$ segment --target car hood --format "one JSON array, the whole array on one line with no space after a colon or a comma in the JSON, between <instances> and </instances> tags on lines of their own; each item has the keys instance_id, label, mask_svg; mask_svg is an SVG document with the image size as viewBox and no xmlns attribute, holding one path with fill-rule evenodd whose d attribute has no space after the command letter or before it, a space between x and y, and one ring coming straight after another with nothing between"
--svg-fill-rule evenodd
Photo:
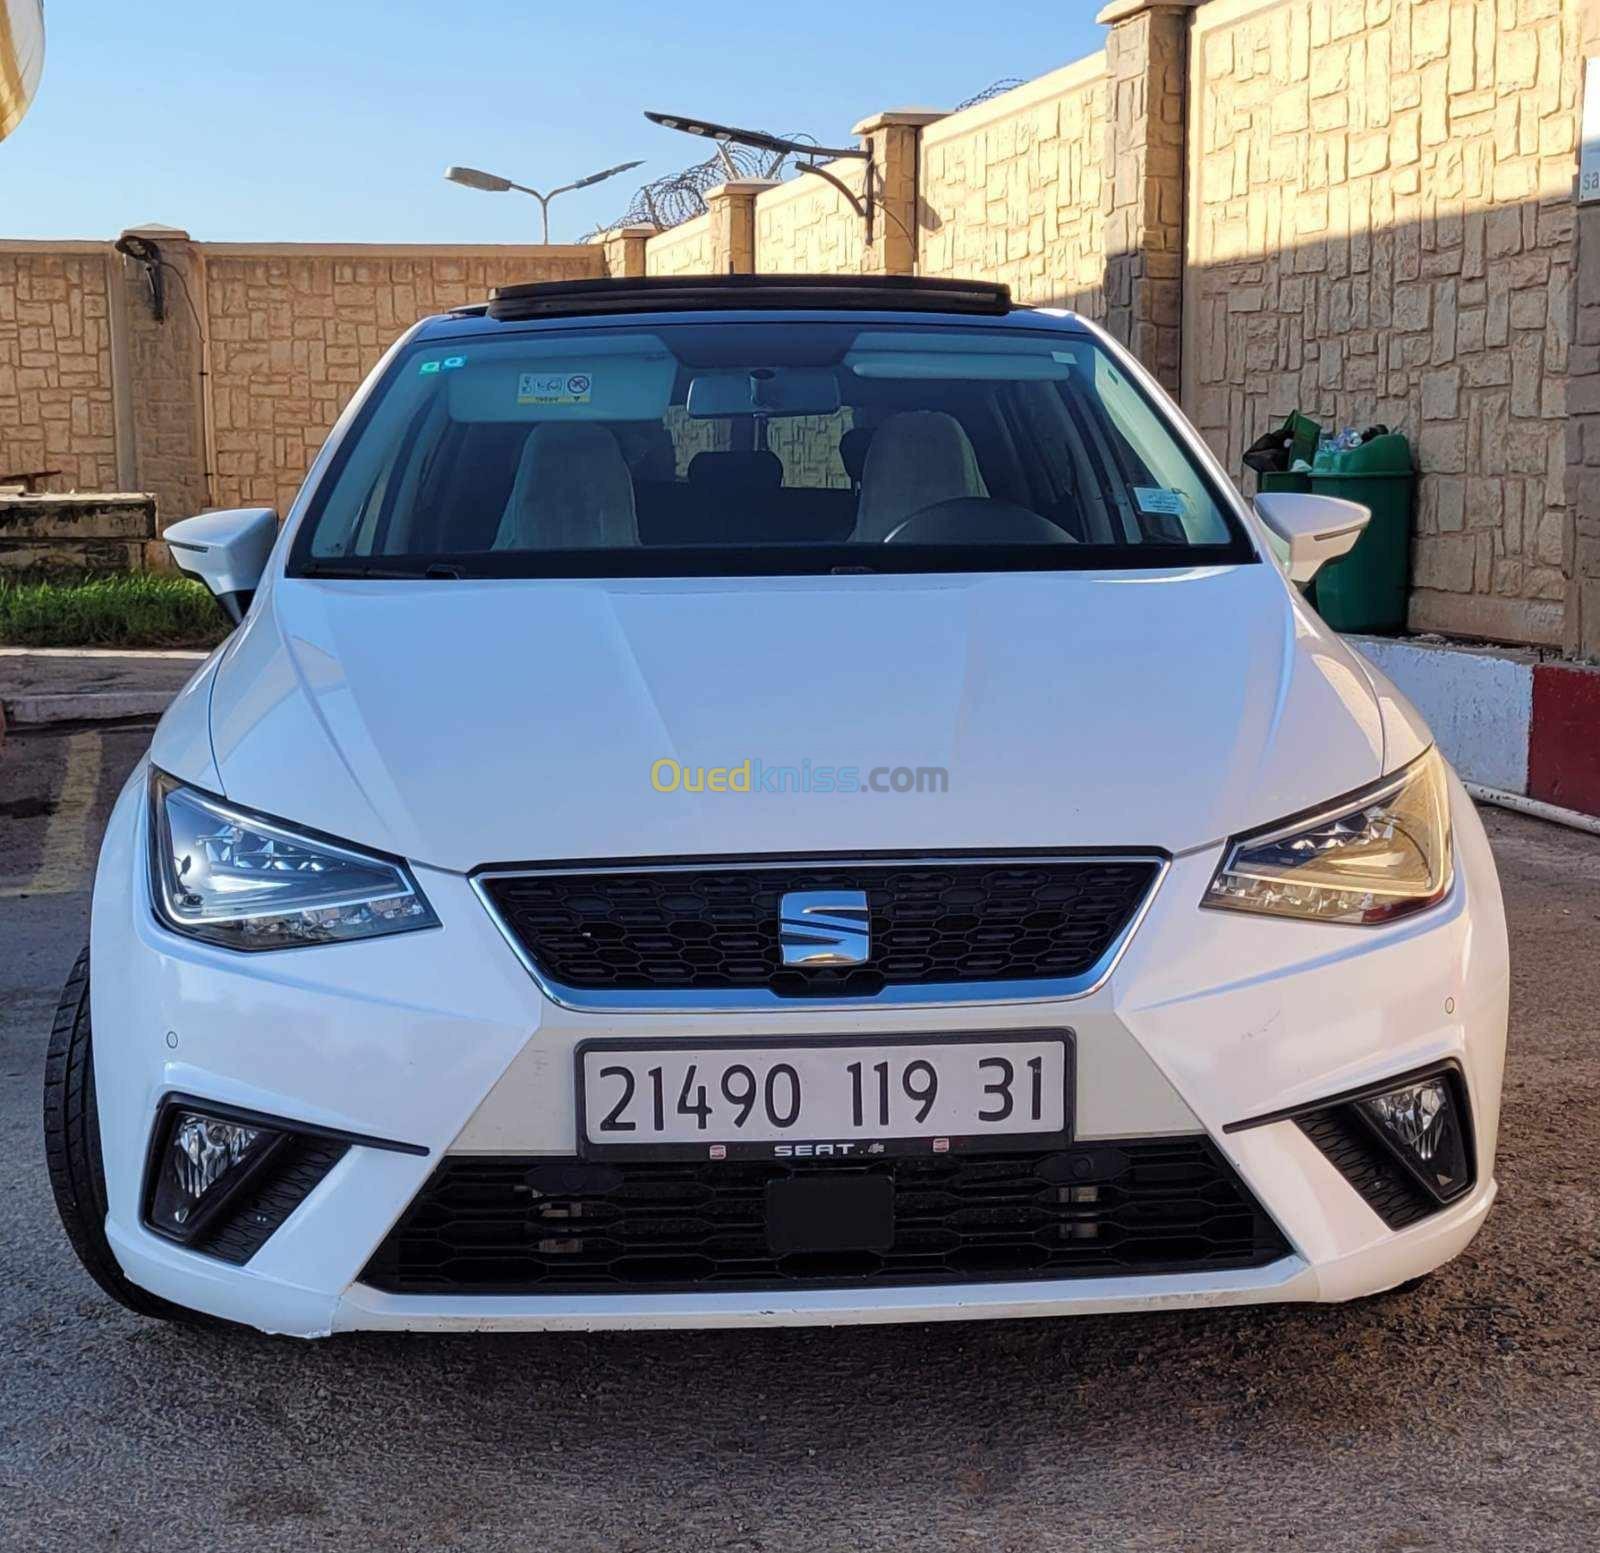
<instances>
[{"instance_id":1,"label":"car hood","mask_svg":"<svg viewBox=\"0 0 1600 1553\"><path fill-rule=\"evenodd\" d=\"M509 861L901 850L1133 847L1184 851L1324 801L1383 772L1383 721L1371 683L1357 661L1265 564L1186 571L658 580L328 581L276 578L217 666L210 699L210 747L224 792L236 802L429 865L456 870ZM751 792L658 792L674 768L751 768ZM860 793L840 768L856 768L864 784L877 768L947 772L945 790Z\"/></svg>"}]
</instances>

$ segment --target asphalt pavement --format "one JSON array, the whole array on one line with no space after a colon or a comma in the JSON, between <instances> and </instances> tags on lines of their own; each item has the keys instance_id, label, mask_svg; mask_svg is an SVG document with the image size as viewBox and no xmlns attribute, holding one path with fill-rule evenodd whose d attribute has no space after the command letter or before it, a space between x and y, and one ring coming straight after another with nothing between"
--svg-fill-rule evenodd
<instances>
[{"instance_id":1,"label":"asphalt pavement","mask_svg":"<svg viewBox=\"0 0 1600 1553\"><path fill-rule=\"evenodd\" d=\"M1489 810L1511 921L1515 987L1497 1208L1469 1252L1416 1289L1352 1305L922 1327L636 1335L352 1336L315 1343L143 1322L109 1303L79 1270L53 1215L40 1138L40 1069L57 990L86 935L89 875L106 808L149 735L138 728L14 733L0 764L0 1547L30 1550L319 1548L527 1553L646 1550L997 1549L1366 1550L1593 1549L1600 1540L1599 1092L1595 1010L1600 1001L1600 839Z\"/></svg>"}]
</instances>

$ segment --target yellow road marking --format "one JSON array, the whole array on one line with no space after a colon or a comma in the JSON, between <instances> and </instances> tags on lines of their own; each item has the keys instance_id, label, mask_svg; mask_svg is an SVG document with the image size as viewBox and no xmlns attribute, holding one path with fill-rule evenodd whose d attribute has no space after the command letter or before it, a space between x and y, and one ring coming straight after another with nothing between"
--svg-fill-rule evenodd
<instances>
[{"instance_id":1,"label":"yellow road marking","mask_svg":"<svg viewBox=\"0 0 1600 1553\"><path fill-rule=\"evenodd\" d=\"M89 887L92 843L91 830L103 763L103 739L98 732L79 732L66 740L65 764L59 794L43 838L40 867L28 881L0 886L0 899L70 893Z\"/></svg>"}]
</instances>

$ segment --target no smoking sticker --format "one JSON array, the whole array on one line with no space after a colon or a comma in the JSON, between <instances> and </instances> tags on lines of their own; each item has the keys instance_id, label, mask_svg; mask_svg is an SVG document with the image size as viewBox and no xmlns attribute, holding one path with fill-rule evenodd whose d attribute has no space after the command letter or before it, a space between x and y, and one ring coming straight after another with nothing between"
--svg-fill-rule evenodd
<instances>
[{"instance_id":1,"label":"no smoking sticker","mask_svg":"<svg viewBox=\"0 0 1600 1553\"><path fill-rule=\"evenodd\" d=\"M592 378L588 373L530 373L522 373L518 378L517 405L534 405L551 406L588 404L591 400Z\"/></svg>"}]
</instances>

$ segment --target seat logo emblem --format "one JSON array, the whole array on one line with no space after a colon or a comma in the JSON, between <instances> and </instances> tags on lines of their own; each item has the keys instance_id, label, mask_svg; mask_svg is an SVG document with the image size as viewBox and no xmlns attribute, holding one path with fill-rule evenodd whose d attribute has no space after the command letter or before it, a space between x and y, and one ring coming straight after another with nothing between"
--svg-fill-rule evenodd
<instances>
[{"instance_id":1,"label":"seat logo emblem","mask_svg":"<svg viewBox=\"0 0 1600 1553\"><path fill-rule=\"evenodd\" d=\"M858 890L788 892L780 900L780 936L783 966L813 968L864 965L870 957L870 916L866 892Z\"/></svg>"}]
</instances>

